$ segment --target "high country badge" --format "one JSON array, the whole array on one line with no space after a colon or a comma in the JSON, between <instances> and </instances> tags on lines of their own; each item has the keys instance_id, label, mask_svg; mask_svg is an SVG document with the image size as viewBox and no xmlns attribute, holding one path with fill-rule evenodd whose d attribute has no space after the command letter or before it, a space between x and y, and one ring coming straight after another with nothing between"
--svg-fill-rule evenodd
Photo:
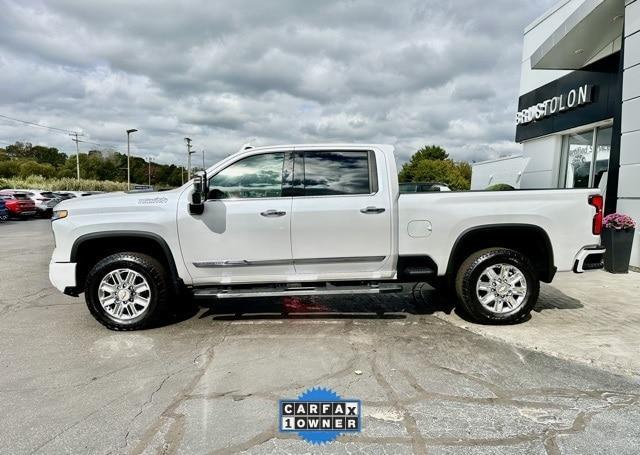
<instances>
[{"instance_id":1,"label":"high country badge","mask_svg":"<svg viewBox=\"0 0 640 455\"><path fill-rule=\"evenodd\" d=\"M297 399L285 399L279 401L279 432L297 432L302 439L313 444L323 444L334 441L341 433L356 433L361 431L361 401L353 399L343 399L336 393L329 389L315 388L304 392Z\"/></svg>"}]
</instances>

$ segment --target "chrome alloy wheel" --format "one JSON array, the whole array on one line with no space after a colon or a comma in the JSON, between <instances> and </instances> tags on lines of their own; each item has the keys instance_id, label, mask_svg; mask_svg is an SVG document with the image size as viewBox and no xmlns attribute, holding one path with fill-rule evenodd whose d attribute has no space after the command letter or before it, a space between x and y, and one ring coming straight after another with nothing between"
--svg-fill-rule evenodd
<instances>
[{"instance_id":1,"label":"chrome alloy wheel","mask_svg":"<svg viewBox=\"0 0 640 455\"><path fill-rule=\"evenodd\" d=\"M510 312L520 307L524 302L527 292L527 282L523 273L515 265L501 263L487 267L480 275L476 285L476 295L479 301L484 308L494 313L498 314Z\"/></svg>"},{"instance_id":2,"label":"chrome alloy wheel","mask_svg":"<svg viewBox=\"0 0 640 455\"><path fill-rule=\"evenodd\" d=\"M126 322L139 316L146 311L151 299L151 290L146 278L139 273L130 269L123 268L115 270L109 273L102 279L98 288L98 298L102 307L109 315L113 319L120 322Z\"/></svg>"}]
</instances>

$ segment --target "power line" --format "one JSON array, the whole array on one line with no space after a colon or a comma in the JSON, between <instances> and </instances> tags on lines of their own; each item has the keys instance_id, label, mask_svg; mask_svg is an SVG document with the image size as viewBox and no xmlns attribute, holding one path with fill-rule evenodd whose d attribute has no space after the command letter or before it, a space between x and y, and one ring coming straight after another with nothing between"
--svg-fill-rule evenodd
<instances>
[{"instance_id":1,"label":"power line","mask_svg":"<svg viewBox=\"0 0 640 455\"><path fill-rule=\"evenodd\" d=\"M42 125L38 123L28 121L15 118L1 114L0 113L0 117L10 120L18 122L32 126L38 127L50 130L68 134L71 133L75 133L75 131L64 129Z\"/></svg>"},{"instance_id":2,"label":"power line","mask_svg":"<svg viewBox=\"0 0 640 455\"><path fill-rule=\"evenodd\" d=\"M53 127L48 126L24 120L19 119L1 114L0 113L0 117L28 125L42 128L58 132L74 135L76 134L76 131ZM104 144L98 143L82 140L78 141L88 144L106 148L116 148L116 146L109 144Z\"/></svg>"}]
</instances>

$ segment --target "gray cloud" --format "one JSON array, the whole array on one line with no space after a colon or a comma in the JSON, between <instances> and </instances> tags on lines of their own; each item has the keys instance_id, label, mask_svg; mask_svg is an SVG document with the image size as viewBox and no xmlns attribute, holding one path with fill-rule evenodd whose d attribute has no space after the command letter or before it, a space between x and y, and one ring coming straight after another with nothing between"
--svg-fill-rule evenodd
<instances>
[{"instance_id":1,"label":"gray cloud","mask_svg":"<svg viewBox=\"0 0 640 455\"><path fill-rule=\"evenodd\" d=\"M513 139L523 27L552 3L504 0L440 2L429 0L390 2L363 0L315 2L285 1L129 1L89 2L77 0L28 1L0 0L0 105L0 113L63 128L81 129L89 140L123 149L126 128L138 127L133 146L135 153L174 163L184 163L183 136L192 136L197 149L207 149L210 163L234 151L248 139L257 138L256 144L337 141L389 142L396 145L400 162L423 144L441 144L457 159L481 160L519 150ZM0 120L0 145L23 139L49 144L73 153L72 143L65 136Z\"/></svg>"}]
</instances>

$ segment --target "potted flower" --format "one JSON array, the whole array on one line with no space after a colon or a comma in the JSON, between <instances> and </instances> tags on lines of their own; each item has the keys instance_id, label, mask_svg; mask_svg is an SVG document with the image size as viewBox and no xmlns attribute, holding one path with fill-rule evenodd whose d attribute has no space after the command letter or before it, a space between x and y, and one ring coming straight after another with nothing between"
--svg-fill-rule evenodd
<instances>
[{"instance_id":1,"label":"potted flower","mask_svg":"<svg viewBox=\"0 0 640 455\"><path fill-rule=\"evenodd\" d=\"M611 273L628 273L629 264L635 229L635 222L631 217L624 214L614 213L605 217L603 221L602 241L606 250L604 257L605 269Z\"/></svg>"}]
</instances>

